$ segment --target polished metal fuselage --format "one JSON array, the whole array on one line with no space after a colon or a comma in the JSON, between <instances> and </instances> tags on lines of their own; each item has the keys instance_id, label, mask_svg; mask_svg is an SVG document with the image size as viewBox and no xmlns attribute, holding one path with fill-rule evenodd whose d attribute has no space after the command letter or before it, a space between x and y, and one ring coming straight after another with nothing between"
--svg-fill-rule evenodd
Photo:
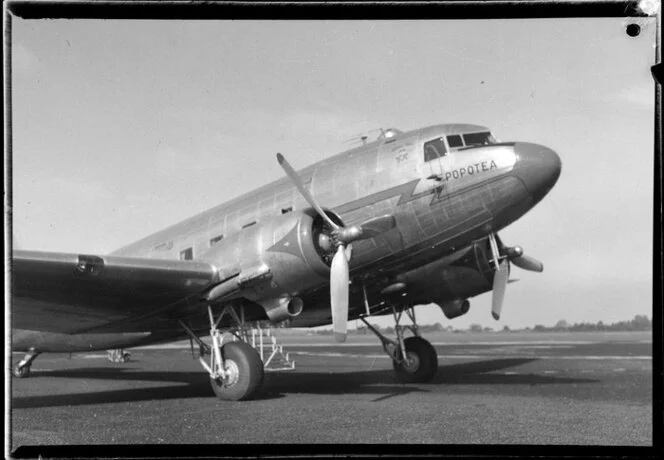
<instances>
[{"instance_id":1,"label":"polished metal fuselage","mask_svg":"<svg viewBox=\"0 0 664 460\"><path fill-rule=\"evenodd\" d=\"M486 224L497 230L510 222L497 218L506 208L529 198L528 193L516 177L503 177L513 169L515 162L513 147L508 145L453 153L430 162L425 162L422 147L425 141L450 133L487 129L474 125L440 125L422 129L347 151L303 169L298 173L321 205L338 213L347 226L387 214L394 214L398 221L398 230L381 237L353 244L351 270L359 270L367 264L402 263L412 259L423 250L430 253L431 248L460 238L463 242L472 228ZM208 251L214 238L225 237L216 244L223 244L230 235L240 233L264 220L280 215L283 210L300 210L309 206L288 179L284 178L262 187L115 251L113 255L174 259L191 247L194 260ZM248 238L237 247L237 255L242 255L253 241ZM517 212L512 218L517 218L524 212Z\"/></svg>"}]
</instances>

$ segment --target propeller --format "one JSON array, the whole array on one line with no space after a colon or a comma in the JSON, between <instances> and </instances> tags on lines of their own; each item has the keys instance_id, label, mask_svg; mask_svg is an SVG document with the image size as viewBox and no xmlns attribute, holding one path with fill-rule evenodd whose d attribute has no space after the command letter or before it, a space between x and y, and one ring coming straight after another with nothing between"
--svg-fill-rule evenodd
<instances>
[{"instance_id":1,"label":"propeller","mask_svg":"<svg viewBox=\"0 0 664 460\"><path fill-rule=\"evenodd\" d=\"M332 319L335 339L338 343L346 341L348 309L348 295L349 273L348 260L344 250L344 246L340 244L331 263L330 286L330 298L332 313Z\"/></svg>"},{"instance_id":2,"label":"propeller","mask_svg":"<svg viewBox=\"0 0 664 460\"><path fill-rule=\"evenodd\" d=\"M336 223L332 221L314 199L312 195L307 190L296 171L290 165L282 154L277 153L277 158L278 162L300 193L306 200L327 223L335 230L340 228Z\"/></svg>"},{"instance_id":3,"label":"propeller","mask_svg":"<svg viewBox=\"0 0 664 460\"><path fill-rule=\"evenodd\" d=\"M361 224L347 227L333 222L306 188L299 176L282 154L277 153L277 159L279 164L304 198L309 203L331 228L331 236L324 235L325 240L329 240L336 248L330 267L330 298L333 328L335 339L339 342L344 342L346 338L348 317L349 273L350 246L353 241L371 238L390 230L396 226L395 216L387 215L371 219Z\"/></svg>"},{"instance_id":4,"label":"propeller","mask_svg":"<svg viewBox=\"0 0 664 460\"><path fill-rule=\"evenodd\" d=\"M508 247L504 245L497 235L492 234L488 237L494 261L500 260L495 271L492 288L493 292L492 303L492 315L495 320L499 320L501 315L502 307L506 289L506 285L510 282L509 277L509 263L511 262L518 267L528 271L543 272L543 264L539 261L529 256L524 255L523 250L520 246ZM502 258L499 254L502 253Z\"/></svg>"},{"instance_id":5,"label":"propeller","mask_svg":"<svg viewBox=\"0 0 664 460\"><path fill-rule=\"evenodd\" d=\"M528 271L541 272L543 271L543 264L539 261L531 257L524 254L523 250L520 246L508 247L503 246L501 241L501 244L503 251L510 261L511 262L518 267Z\"/></svg>"},{"instance_id":6,"label":"propeller","mask_svg":"<svg viewBox=\"0 0 664 460\"><path fill-rule=\"evenodd\" d=\"M492 316L497 321L500 317L509 274L509 263L507 259L503 259L500 263L498 269L494 275L493 286L492 309Z\"/></svg>"}]
</instances>

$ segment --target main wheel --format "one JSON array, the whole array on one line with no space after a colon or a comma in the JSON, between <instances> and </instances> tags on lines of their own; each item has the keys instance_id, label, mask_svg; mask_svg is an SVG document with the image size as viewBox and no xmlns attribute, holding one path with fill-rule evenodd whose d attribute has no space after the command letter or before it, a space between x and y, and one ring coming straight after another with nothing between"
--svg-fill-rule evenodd
<instances>
[{"instance_id":1,"label":"main wheel","mask_svg":"<svg viewBox=\"0 0 664 460\"><path fill-rule=\"evenodd\" d=\"M220 378L216 379L211 379L211 384L214 391L218 398L225 400L230 400L234 401L250 399L261 387L264 377L264 366L259 354L254 348L243 342L230 342L223 346L221 350L227 375L225 379Z\"/></svg>"},{"instance_id":2,"label":"main wheel","mask_svg":"<svg viewBox=\"0 0 664 460\"><path fill-rule=\"evenodd\" d=\"M404 340L404 344L408 361L399 363L393 360L393 366L398 380L407 383L423 383L431 381L437 372L438 364L437 354L433 346L427 341L419 337L410 337Z\"/></svg>"},{"instance_id":3,"label":"main wheel","mask_svg":"<svg viewBox=\"0 0 664 460\"><path fill-rule=\"evenodd\" d=\"M23 366L16 365L14 368L13 375L18 378L26 378L30 376L31 368L29 365Z\"/></svg>"}]
</instances>

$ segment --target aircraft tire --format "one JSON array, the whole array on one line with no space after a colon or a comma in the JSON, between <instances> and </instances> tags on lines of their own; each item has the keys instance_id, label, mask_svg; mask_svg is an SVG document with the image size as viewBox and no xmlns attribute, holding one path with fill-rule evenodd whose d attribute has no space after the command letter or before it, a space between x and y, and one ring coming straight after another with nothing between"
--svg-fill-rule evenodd
<instances>
[{"instance_id":1,"label":"aircraft tire","mask_svg":"<svg viewBox=\"0 0 664 460\"><path fill-rule=\"evenodd\" d=\"M431 381L434 377L437 371L438 365L437 353L431 343L420 337L408 337L404 342L406 353L413 363L410 365L393 361L393 366L398 380L404 383L425 383Z\"/></svg>"},{"instance_id":2,"label":"aircraft tire","mask_svg":"<svg viewBox=\"0 0 664 460\"><path fill-rule=\"evenodd\" d=\"M30 366L20 366L18 365L14 367L13 375L18 378L26 378L30 376L31 371Z\"/></svg>"},{"instance_id":3,"label":"aircraft tire","mask_svg":"<svg viewBox=\"0 0 664 460\"><path fill-rule=\"evenodd\" d=\"M211 379L211 385L218 399L236 401L251 399L262 385L264 377L264 366L259 354L254 348L243 342L229 342L222 347L222 353L226 365L226 369L231 371L231 375L225 381L221 379Z\"/></svg>"}]
</instances>

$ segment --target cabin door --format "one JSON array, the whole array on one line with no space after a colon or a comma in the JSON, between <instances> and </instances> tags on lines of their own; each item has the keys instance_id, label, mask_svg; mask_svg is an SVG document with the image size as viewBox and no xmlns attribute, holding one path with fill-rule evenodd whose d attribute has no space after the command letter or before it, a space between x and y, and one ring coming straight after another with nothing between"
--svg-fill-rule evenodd
<instances>
[{"instance_id":1,"label":"cabin door","mask_svg":"<svg viewBox=\"0 0 664 460\"><path fill-rule=\"evenodd\" d=\"M431 140L424 143L424 162L425 160L424 171L428 175L425 179L429 188L434 189L434 193L441 199L447 193L445 183L445 169L444 165L448 151L444 138L442 137Z\"/></svg>"}]
</instances>

